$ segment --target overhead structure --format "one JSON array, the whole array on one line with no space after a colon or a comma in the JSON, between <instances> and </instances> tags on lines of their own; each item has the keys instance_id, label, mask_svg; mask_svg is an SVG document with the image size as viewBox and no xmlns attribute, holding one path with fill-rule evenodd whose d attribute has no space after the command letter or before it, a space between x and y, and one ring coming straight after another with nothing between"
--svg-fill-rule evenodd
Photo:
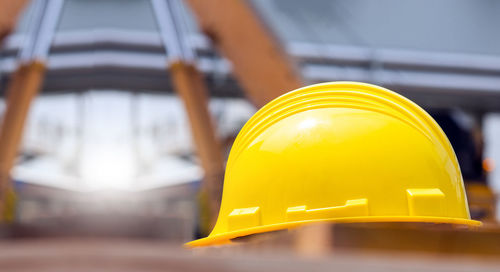
<instances>
[{"instance_id":1,"label":"overhead structure","mask_svg":"<svg viewBox=\"0 0 500 272\"><path fill-rule=\"evenodd\" d=\"M497 17L500 7L469 0L444 0L437 5L431 0L418 1L394 6L392 0L383 0L380 6L364 0L359 3L323 0L310 2L295 0L240 0L217 6L218 0L212 1L206 9L192 9L200 22L206 21L201 13L218 8L219 15L209 20L227 20L231 28L221 24L211 24L206 36L200 32L191 13L182 4L198 3L203 6L208 4L198 0L188 1L181 2L182 11L174 10L174 14L190 25L186 36L197 60L197 67L203 74L211 95L221 97L242 97L242 89L258 104L248 86L268 82L278 82L288 74L298 73L299 81L309 84L327 81L350 80L375 83L403 94L426 108L459 108L475 111L500 111L500 50L500 39L496 33ZM105 5L94 1L69 0L64 10L61 25L53 44L43 93L79 92L91 89L113 89L129 92L143 91L161 93L171 84L170 76L164 73L164 49L155 25L149 0L128 1L108 0ZM0 80L0 90L4 90L5 78L16 69L12 64L24 35L21 29L7 38L2 53ZM214 36L214 43L231 63L216 54L208 41L209 36ZM228 46L237 54L244 52L237 58L229 55ZM244 39L244 37L268 36L264 40ZM247 10L243 12L228 10L232 6ZM249 69L242 75L239 62ZM243 20L248 14L255 15L255 19ZM254 57L261 54L266 58L256 61ZM423 21L416 14L425 14L427 19ZM434 12L428 13L428 5L433 5ZM486 22L479 29L477 22L482 20ZM249 80L242 81L241 76L248 76ZM392 5L392 9L383 9L387 5ZM266 88L265 95L273 93ZM114 9L114 5L120 5L120 9ZM85 20L92 16L96 20ZM137 20L130 20L130 14ZM254 32L246 30L261 29ZM466 13L472 16L462 17ZM237 77L232 76L233 69Z\"/></svg>"},{"instance_id":2,"label":"overhead structure","mask_svg":"<svg viewBox=\"0 0 500 272\"><path fill-rule=\"evenodd\" d=\"M208 90L202 73L198 70L194 52L186 43L178 16L179 2L175 0L153 0L152 4L156 20L167 55L168 63L164 64L169 70L170 77L175 89L184 103L189 118L194 141L205 175L202 188L202 198L207 209L207 228L211 228L211 223L215 223L214 215L218 212L222 188L222 182L224 170L224 160L222 154L222 149L217 137L208 107ZM24 46L19 53L19 66L13 73L7 89L7 105L0 131L0 196L5 220L13 217L14 194L10 178L10 172L16 159L25 121L31 102L40 90L44 80L49 52L63 4L62 0L45 0L33 2L34 11Z\"/></svg>"}]
</instances>

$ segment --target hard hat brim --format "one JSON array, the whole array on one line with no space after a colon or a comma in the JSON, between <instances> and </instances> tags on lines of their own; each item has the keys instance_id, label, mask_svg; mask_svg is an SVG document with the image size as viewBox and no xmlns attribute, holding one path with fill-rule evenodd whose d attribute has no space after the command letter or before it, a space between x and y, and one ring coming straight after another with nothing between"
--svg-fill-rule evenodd
<instances>
[{"instance_id":1,"label":"hard hat brim","mask_svg":"<svg viewBox=\"0 0 500 272\"><path fill-rule=\"evenodd\" d=\"M186 243L185 246L191 248L205 246L212 246L230 244L232 239L249 235L279 230L295 228L305 224L312 223L354 223L397 222L427 223L459 225L471 227L477 227L483 224L479 221L469 219L457 218L436 217L414 216L394 216L390 217L382 216L373 216L369 217L356 217L344 218L324 219L300 221L281 223L250 228L217 234L212 234L207 237L199 239Z\"/></svg>"}]
</instances>

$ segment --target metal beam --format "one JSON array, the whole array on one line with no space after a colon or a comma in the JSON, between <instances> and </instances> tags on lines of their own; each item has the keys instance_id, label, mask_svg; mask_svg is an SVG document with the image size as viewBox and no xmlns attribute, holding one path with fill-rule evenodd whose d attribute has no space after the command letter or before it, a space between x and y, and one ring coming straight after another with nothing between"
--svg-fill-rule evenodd
<instances>
[{"instance_id":1,"label":"metal beam","mask_svg":"<svg viewBox=\"0 0 500 272\"><path fill-rule=\"evenodd\" d=\"M296 69L294 64L287 56L277 40L263 24L248 0L215 0L211 1L201 0L187 0L199 21L203 30L211 39L220 52L232 62L234 72L237 78L250 98L256 105L261 106L282 94L302 86L304 81Z\"/></svg>"}]
</instances>

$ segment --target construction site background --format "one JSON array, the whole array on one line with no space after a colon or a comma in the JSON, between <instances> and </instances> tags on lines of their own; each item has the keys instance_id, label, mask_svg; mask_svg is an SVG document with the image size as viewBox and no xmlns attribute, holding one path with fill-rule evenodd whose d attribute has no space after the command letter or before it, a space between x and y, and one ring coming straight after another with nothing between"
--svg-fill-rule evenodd
<instances>
[{"instance_id":1,"label":"construction site background","mask_svg":"<svg viewBox=\"0 0 500 272\"><path fill-rule=\"evenodd\" d=\"M259 0L24 0L0 2L0 209L0 271L62 271L74 267L83 271L189 270L248 271L325 269L373 270L486 271L500 270L500 213L498 195L500 188L500 39L498 34L500 3L490 0L397 1ZM372 224L322 225L250 237L233 246L190 251L181 247L184 243L208 235L219 210L225 163L234 140L246 121L263 105L282 94L305 85L330 81L357 81L377 84L406 96L430 113L447 135L456 153L465 183L471 217L484 223L482 228L475 230L440 228L408 224ZM396 262L389 254L399 254Z\"/></svg>"}]
</instances>

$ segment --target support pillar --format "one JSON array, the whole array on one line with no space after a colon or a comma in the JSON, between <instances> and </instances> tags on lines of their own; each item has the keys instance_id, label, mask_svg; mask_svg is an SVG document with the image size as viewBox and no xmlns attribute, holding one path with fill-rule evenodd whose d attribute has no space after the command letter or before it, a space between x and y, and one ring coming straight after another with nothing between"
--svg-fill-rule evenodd
<instances>
[{"instance_id":1,"label":"support pillar","mask_svg":"<svg viewBox=\"0 0 500 272\"><path fill-rule=\"evenodd\" d=\"M194 65L180 61L176 61L170 64L170 73L173 80L174 88L182 100L184 104L189 120L192 135L201 166L204 170L204 179L202 183L202 206L209 211L201 220L212 227L215 222L219 210L221 197L224 172L224 162L221 145L217 137L215 127L208 108L208 91L203 78L201 74Z\"/></svg>"},{"instance_id":2,"label":"support pillar","mask_svg":"<svg viewBox=\"0 0 500 272\"><path fill-rule=\"evenodd\" d=\"M41 89L46 68L42 62L35 61L25 64L21 64L13 74L8 86L7 91L6 107L0 129L0 209L2 218L0 221L8 221L13 219L14 215L14 205L15 199L11 179L10 172L14 165L22 138L22 134L26 118L29 112L31 103Z\"/></svg>"}]
</instances>

